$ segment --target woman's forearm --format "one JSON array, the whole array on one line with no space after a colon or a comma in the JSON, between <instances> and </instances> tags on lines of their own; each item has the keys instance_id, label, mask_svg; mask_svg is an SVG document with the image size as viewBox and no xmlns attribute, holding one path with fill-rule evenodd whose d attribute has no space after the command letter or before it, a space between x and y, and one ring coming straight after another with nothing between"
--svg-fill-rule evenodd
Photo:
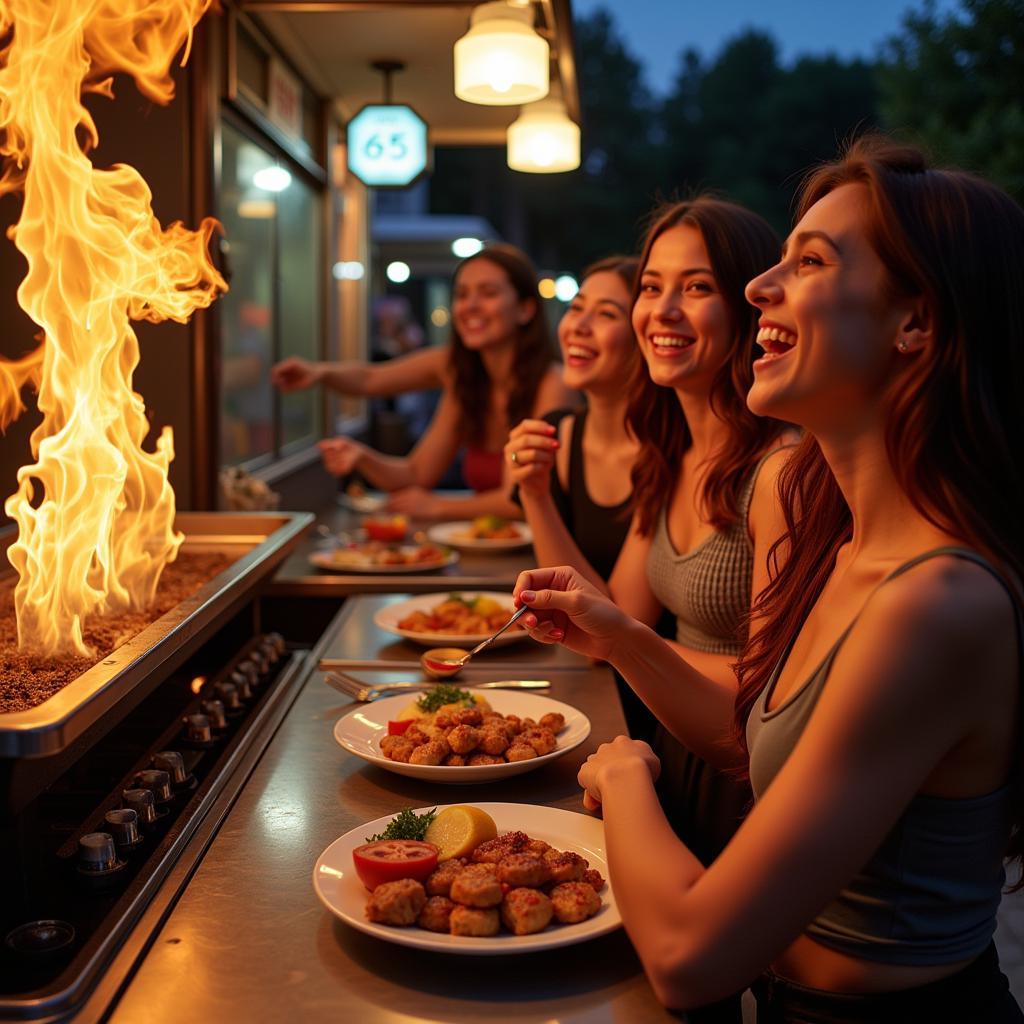
<instances>
[{"instance_id":1,"label":"woman's forearm","mask_svg":"<svg viewBox=\"0 0 1024 1024\"><path fill-rule=\"evenodd\" d=\"M371 485L385 491L395 491L415 484L414 470L408 458L389 456L368 448L359 458L355 467L367 480Z\"/></svg>"},{"instance_id":2,"label":"woman's forearm","mask_svg":"<svg viewBox=\"0 0 1024 1024\"><path fill-rule=\"evenodd\" d=\"M323 385L333 391L346 395L363 396L367 395L367 383L369 375L369 366L365 363L352 361L350 362L324 362L316 364L317 376Z\"/></svg>"},{"instance_id":3,"label":"woman's forearm","mask_svg":"<svg viewBox=\"0 0 1024 1024\"><path fill-rule=\"evenodd\" d=\"M587 560L566 527L549 492L542 495L532 494L520 489L522 508L533 534L533 544L538 564L544 566L571 565L603 593L608 594L608 587L606 582Z\"/></svg>"},{"instance_id":4,"label":"woman's forearm","mask_svg":"<svg viewBox=\"0 0 1024 1024\"><path fill-rule=\"evenodd\" d=\"M620 644L616 644L610 660L649 709L681 743L716 767L733 769L742 763L742 755L735 742L732 733L736 688L703 673L688 663L671 645L642 623L628 618Z\"/></svg>"},{"instance_id":5,"label":"woman's forearm","mask_svg":"<svg viewBox=\"0 0 1024 1024\"><path fill-rule=\"evenodd\" d=\"M501 488L465 496L437 497L435 508L438 518L469 519L485 515L494 515L505 519L518 520L522 519L522 510L508 496Z\"/></svg>"}]
</instances>

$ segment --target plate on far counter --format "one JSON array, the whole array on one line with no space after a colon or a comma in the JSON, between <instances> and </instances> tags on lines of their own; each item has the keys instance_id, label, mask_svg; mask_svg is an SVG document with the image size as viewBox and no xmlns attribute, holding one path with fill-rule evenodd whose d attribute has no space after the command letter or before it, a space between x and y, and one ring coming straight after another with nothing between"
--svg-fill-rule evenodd
<instances>
[{"instance_id":1,"label":"plate on far counter","mask_svg":"<svg viewBox=\"0 0 1024 1024\"><path fill-rule=\"evenodd\" d=\"M349 544L314 552L309 559L314 566L324 571L381 574L405 574L436 570L455 564L459 561L459 552L433 544L388 544L378 541L368 541Z\"/></svg>"},{"instance_id":2,"label":"plate on far counter","mask_svg":"<svg viewBox=\"0 0 1024 1024\"><path fill-rule=\"evenodd\" d=\"M325 907L348 925L362 932L396 944L445 953L496 956L540 951L579 943L615 931L622 923L610 882L601 891L602 906L596 915L581 923L570 925L549 925L544 931L519 937L505 931L494 937L478 938L431 932L415 927L393 927L370 922L366 919L365 908L369 893L355 874L351 852L370 836L381 832L395 815L390 814L355 828L336 840L322 853L313 870L313 885L317 896ZM493 818L500 834L520 830L561 850L579 853L607 880L608 872L603 825L601 819L563 809L513 803L477 803L478 807ZM427 806L416 811L420 814L435 808Z\"/></svg>"},{"instance_id":3,"label":"plate on far counter","mask_svg":"<svg viewBox=\"0 0 1024 1024\"><path fill-rule=\"evenodd\" d=\"M506 522L502 531L514 532L514 536L477 536L477 521L455 521L436 524L427 530L427 536L434 542L468 550L491 551L500 551L513 550L529 546L533 540L531 528L525 522L513 521Z\"/></svg>"},{"instance_id":4,"label":"plate on far counter","mask_svg":"<svg viewBox=\"0 0 1024 1024\"><path fill-rule=\"evenodd\" d=\"M467 766L419 765L392 760L381 753L380 740L388 733L388 722L399 718L403 711L416 701L416 695L403 694L384 698L358 706L338 720L334 729L334 739L347 751L376 766L400 775L432 782L452 784L472 784L494 781L520 774L542 767L579 746L590 734L591 724L586 715L575 707L534 693L496 690L481 691L495 712L538 720L547 713L561 713L565 719L565 727L556 735L557 747L550 753L526 760L493 765Z\"/></svg>"},{"instance_id":5,"label":"plate on far counter","mask_svg":"<svg viewBox=\"0 0 1024 1024\"><path fill-rule=\"evenodd\" d=\"M458 646L470 648L480 643L494 633L512 614L514 610L511 595L503 592L469 591L454 591L425 594L384 606L374 614L374 624L386 631L429 647L445 647ZM480 597L492 599L500 605L504 616L498 624L489 630L468 632L438 632L423 628L413 628L399 624L417 612L428 615L438 606L457 595L469 603ZM529 636L517 623L496 639L491 647L514 643Z\"/></svg>"}]
</instances>

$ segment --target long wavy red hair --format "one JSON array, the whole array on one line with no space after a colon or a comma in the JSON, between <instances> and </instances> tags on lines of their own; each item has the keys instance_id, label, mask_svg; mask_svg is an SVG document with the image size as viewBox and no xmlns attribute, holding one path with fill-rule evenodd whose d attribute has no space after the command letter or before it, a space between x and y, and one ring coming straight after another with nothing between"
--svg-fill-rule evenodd
<instances>
[{"instance_id":1,"label":"long wavy red hair","mask_svg":"<svg viewBox=\"0 0 1024 1024\"><path fill-rule=\"evenodd\" d=\"M825 195L844 184L860 183L869 190L868 238L886 269L892 294L925 297L934 316L934 341L927 358L908 359L891 385L886 440L889 461L902 488L922 516L990 559L1001 572L1019 606L1024 568L1024 469L1017 440L1024 435L1024 280L1024 211L999 188L965 172L928 169L921 152L876 135L854 141L840 160L813 171L802 187L796 220ZM745 750L745 723L751 709L833 571L837 552L853 532L850 511L814 437L805 437L780 475L780 491L788 532L780 541L791 553L754 605L753 616L765 624L749 638L737 668L740 681L735 720L737 739ZM1021 811L1011 843L1011 856L1024 856L1024 815ZM1024 785L1024 756L1017 764Z\"/></svg>"},{"instance_id":2,"label":"long wavy red hair","mask_svg":"<svg viewBox=\"0 0 1024 1024\"><path fill-rule=\"evenodd\" d=\"M758 215L738 205L705 195L659 209L645 238L640 260L641 273L659 236L676 225L687 224L701 231L715 280L727 306L734 338L731 354L715 376L709 397L710 405L727 427L728 440L721 454L704 478L702 498L704 514L717 529L725 530L736 521L739 495L754 463L785 427L781 422L753 415L744 400L752 384L758 314L744 299L745 284L777 262L781 243L771 227ZM633 491L632 507L640 534L650 534L660 511L671 496L692 437L675 391L652 382L644 359L638 359L631 378L627 423L641 445L632 473ZM638 273L631 301L636 304L641 280Z\"/></svg>"}]
</instances>

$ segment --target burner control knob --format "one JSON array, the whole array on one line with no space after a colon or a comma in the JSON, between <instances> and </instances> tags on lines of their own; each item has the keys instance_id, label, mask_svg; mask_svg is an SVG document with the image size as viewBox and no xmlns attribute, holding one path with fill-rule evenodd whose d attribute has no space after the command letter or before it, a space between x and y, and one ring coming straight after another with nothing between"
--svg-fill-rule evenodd
<instances>
[{"instance_id":1,"label":"burner control knob","mask_svg":"<svg viewBox=\"0 0 1024 1024\"><path fill-rule=\"evenodd\" d=\"M233 680L235 675L240 675L252 684L256 684L259 677L260 671L258 666L251 656L238 663L232 676Z\"/></svg>"},{"instance_id":2,"label":"burner control knob","mask_svg":"<svg viewBox=\"0 0 1024 1024\"><path fill-rule=\"evenodd\" d=\"M253 695L253 684L249 677L236 669L230 676L230 681L235 687L238 693L239 698L243 701L251 699Z\"/></svg>"},{"instance_id":3,"label":"burner control knob","mask_svg":"<svg viewBox=\"0 0 1024 1024\"><path fill-rule=\"evenodd\" d=\"M156 804L163 804L169 802L173 797L171 786L171 777L167 771L156 769L147 769L137 773L134 780L137 788L152 790Z\"/></svg>"},{"instance_id":4,"label":"burner control knob","mask_svg":"<svg viewBox=\"0 0 1024 1024\"><path fill-rule=\"evenodd\" d=\"M227 713L229 713L242 710L242 703L237 687L231 682L221 681L214 684L214 691L216 698L222 702Z\"/></svg>"},{"instance_id":5,"label":"burner control knob","mask_svg":"<svg viewBox=\"0 0 1024 1024\"><path fill-rule=\"evenodd\" d=\"M209 719L204 714L193 714L186 717L185 722L186 733L185 738L187 742L199 746L208 746L213 742L211 724Z\"/></svg>"},{"instance_id":6,"label":"burner control knob","mask_svg":"<svg viewBox=\"0 0 1024 1024\"><path fill-rule=\"evenodd\" d=\"M130 808L122 808L108 811L105 816L105 821L107 828L113 837L115 844L120 851L129 852L142 843L143 839L139 829L139 820L137 812Z\"/></svg>"},{"instance_id":7,"label":"burner control knob","mask_svg":"<svg viewBox=\"0 0 1024 1024\"><path fill-rule=\"evenodd\" d=\"M175 790L191 789L195 784L195 777L187 771L182 754L176 751L160 751L153 756L153 768L169 774L171 785Z\"/></svg>"},{"instance_id":8,"label":"burner control knob","mask_svg":"<svg viewBox=\"0 0 1024 1024\"><path fill-rule=\"evenodd\" d=\"M284 638L280 633L276 632L267 633L264 639L264 643L271 645L276 652L278 658L283 657L286 651L286 646Z\"/></svg>"},{"instance_id":9,"label":"burner control knob","mask_svg":"<svg viewBox=\"0 0 1024 1024\"><path fill-rule=\"evenodd\" d=\"M133 788L122 791L122 801L125 808L136 811L138 822L144 827L150 826L166 812L157 812L154 795L151 790L143 788Z\"/></svg>"},{"instance_id":10,"label":"burner control knob","mask_svg":"<svg viewBox=\"0 0 1024 1024\"><path fill-rule=\"evenodd\" d=\"M94 832L83 835L78 841L78 870L84 874L95 876L109 875L125 866L125 862L118 860L114 840L110 834L105 832Z\"/></svg>"},{"instance_id":11,"label":"burner control knob","mask_svg":"<svg viewBox=\"0 0 1024 1024\"><path fill-rule=\"evenodd\" d=\"M270 665L276 664L281 659L281 653L273 639L268 635L259 643L259 651L267 660Z\"/></svg>"},{"instance_id":12,"label":"burner control knob","mask_svg":"<svg viewBox=\"0 0 1024 1024\"><path fill-rule=\"evenodd\" d=\"M208 718L211 726L214 731L221 731L227 728L227 722L224 705L220 700L212 699L201 701L201 707L203 715Z\"/></svg>"}]
</instances>

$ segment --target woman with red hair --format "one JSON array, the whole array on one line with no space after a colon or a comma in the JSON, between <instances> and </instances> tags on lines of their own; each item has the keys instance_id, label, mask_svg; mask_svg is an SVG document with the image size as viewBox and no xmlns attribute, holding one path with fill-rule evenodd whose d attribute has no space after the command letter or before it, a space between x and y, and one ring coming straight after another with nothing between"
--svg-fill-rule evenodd
<instances>
[{"instance_id":1,"label":"woman with red hair","mask_svg":"<svg viewBox=\"0 0 1024 1024\"><path fill-rule=\"evenodd\" d=\"M740 695L731 697L567 567L524 572L516 594L535 611L522 620L537 638L611 661L678 736L719 765L749 774L756 804L719 858L706 869L671 832L653 795L658 762L646 745L623 737L601 747L579 772L586 805L603 810L611 876L625 924L660 999L674 1007L696 1007L752 981L762 1022L1022 1022L991 942L1004 878L1003 857L1023 854L1021 711L1024 473L1013 439L1024 435L1020 394L1024 393L1024 211L996 187L961 172L929 170L917 150L869 137L809 178L781 262L748 284L748 299L759 311L761 357L748 400L751 410L799 424L808 432L779 478L788 531L777 548L772 582L756 601L751 634L739 664ZM736 742L717 742L731 720Z\"/></svg>"}]
</instances>

